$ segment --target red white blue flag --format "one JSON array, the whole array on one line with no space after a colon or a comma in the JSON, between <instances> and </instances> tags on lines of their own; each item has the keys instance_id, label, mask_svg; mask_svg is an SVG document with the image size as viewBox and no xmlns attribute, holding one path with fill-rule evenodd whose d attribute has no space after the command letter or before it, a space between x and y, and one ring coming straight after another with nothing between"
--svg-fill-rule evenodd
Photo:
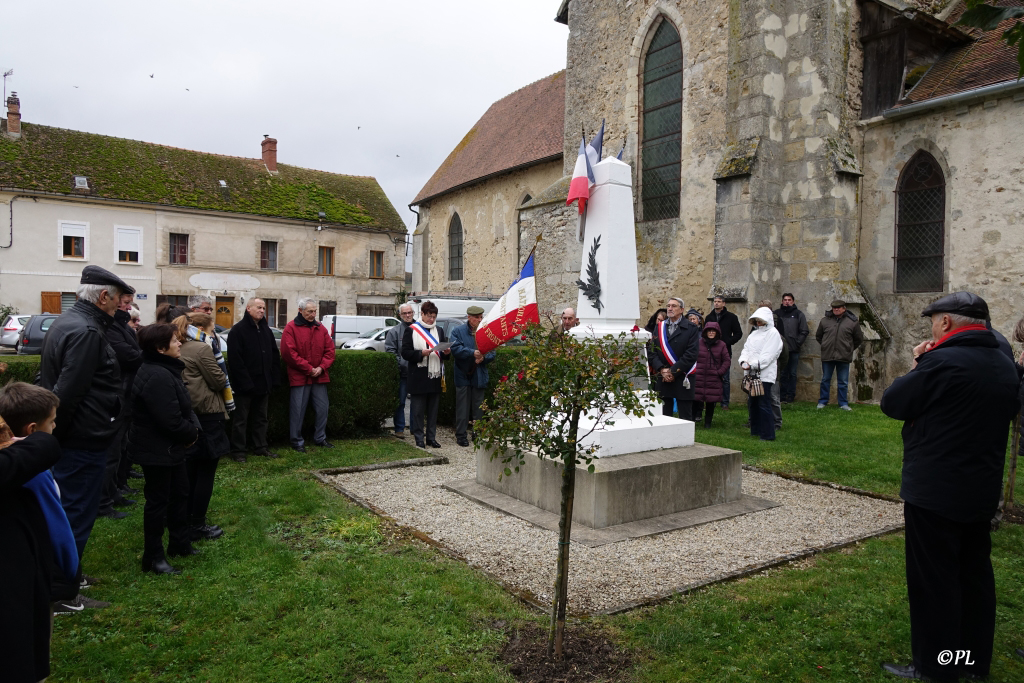
<instances>
[{"instance_id":1,"label":"red white blue flag","mask_svg":"<svg viewBox=\"0 0 1024 683\"><path fill-rule=\"evenodd\" d=\"M489 352L522 332L529 323L540 323L534 273L534 254L531 253L518 278L485 316L476 330L475 337L477 349L482 353Z\"/></svg>"},{"instance_id":2,"label":"red white blue flag","mask_svg":"<svg viewBox=\"0 0 1024 683\"><path fill-rule=\"evenodd\" d=\"M589 199L589 187L595 180L584 138L581 138L579 152L570 184L566 204L570 205L574 200L578 200L578 207L580 215L584 214L586 203Z\"/></svg>"},{"instance_id":3,"label":"red white blue flag","mask_svg":"<svg viewBox=\"0 0 1024 683\"><path fill-rule=\"evenodd\" d=\"M605 122L603 119L600 130L596 136L587 144L586 149L587 157L591 167L597 164L601 159L603 148L603 137L605 129ZM595 182L592 170L590 174L590 182Z\"/></svg>"}]
</instances>

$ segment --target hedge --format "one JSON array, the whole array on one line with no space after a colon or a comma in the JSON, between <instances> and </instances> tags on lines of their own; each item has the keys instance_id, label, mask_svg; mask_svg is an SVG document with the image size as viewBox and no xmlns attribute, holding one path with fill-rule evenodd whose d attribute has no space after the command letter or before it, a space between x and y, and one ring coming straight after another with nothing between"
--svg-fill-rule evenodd
<instances>
[{"instance_id":1,"label":"hedge","mask_svg":"<svg viewBox=\"0 0 1024 683\"><path fill-rule=\"evenodd\" d=\"M368 351L340 351L329 371L331 380L328 386L329 403L328 435L333 438L346 438L381 434L386 419L392 416L398 402L398 386L399 378L397 361L391 354ZM270 397L268 438L271 443L287 442L289 437L289 393L286 375L282 364L281 385L275 388ZM40 356L3 356L0 368L0 385L13 381L34 382L39 368ZM304 433L312 434L313 413L307 410Z\"/></svg>"}]
</instances>

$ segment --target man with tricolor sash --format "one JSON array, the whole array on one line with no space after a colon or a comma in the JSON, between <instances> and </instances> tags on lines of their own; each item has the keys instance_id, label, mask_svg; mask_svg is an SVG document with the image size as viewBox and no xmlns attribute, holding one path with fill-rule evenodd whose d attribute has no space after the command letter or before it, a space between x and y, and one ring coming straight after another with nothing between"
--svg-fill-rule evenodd
<instances>
[{"instance_id":1,"label":"man with tricolor sash","mask_svg":"<svg viewBox=\"0 0 1024 683\"><path fill-rule=\"evenodd\" d=\"M678 418L692 420L692 403L694 399L694 388L686 377L695 370L699 349L700 329L683 317L685 306L681 298L672 297L667 304L667 318L657 324L653 338L648 347L648 361L657 376L657 391L664 401L663 414L672 416L674 402L678 403Z\"/></svg>"}]
</instances>

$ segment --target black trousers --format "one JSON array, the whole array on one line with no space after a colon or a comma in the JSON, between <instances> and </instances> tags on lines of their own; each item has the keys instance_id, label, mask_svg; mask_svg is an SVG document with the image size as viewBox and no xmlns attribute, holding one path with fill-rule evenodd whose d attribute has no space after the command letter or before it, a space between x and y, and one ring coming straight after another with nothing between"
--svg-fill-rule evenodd
<instances>
[{"instance_id":1,"label":"black trousers","mask_svg":"<svg viewBox=\"0 0 1024 683\"><path fill-rule=\"evenodd\" d=\"M214 486L215 475L220 458L197 457L186 460L186 465L188 480L187 520L190 525L204 525Z\"/></svg>"},{"instance_id":2,"label":"black trousers","mask_svg":"<svg viewBox=\"0 0 1024 683\"><path fill-rule=\"evenodd\" d=\"M711 424L716 404L713 402L708 402L694 401L692 410L693 416L693 420L698 423L701 419L703 414L704 427L709 427Z\"/></svg>"},{"instance_id":3,"label":"black trousers","mask_svg":"<svg viewBox=\"0 0 1024 683\"><path fill-rule=\"evenodd\" d=\"M688 400L686 401L670 398L662 397L664 402L663 405L663 414L669 416L673 416L673 404L677 405L679 419L692 420L692 406L693 402Z\"/></svg>"},{"instance_id":4,"label":"black trousers","mask_svg":"<svg viewBox=\"0 0 1024 683\"><path fill-rule=\"evenodd\" d=\"M145 478L144 492L146 497L144 513L144 546L143 561L165 559L163 543L163 534L165 527L169 532L168 549L175 550L190 547L190 537L186 520L189 485L185 462L172 466L162 466L142 465Z\"/></svg>"},{"instance_id":5,"label":"black trousers","mask_svg":"<svg viewBox=\"0 0 1024 683\"><path fill-rule=\"evenodd\" d=\"M989 519L968 523L955 522L923 508L904 503L906 569L911 627L913 662L919 671L938 681L954 681L968 672L984 678L988 675L992 657L996 610L995 582L990 558L991 546ZM953 653L952 662L939 659L944 650Z\"/></svg>"},{"instance_id":6,"label":"black trousers","mask_svg":"<svg viewBox=\"0 0 1024 683\"><path fill-rule=\"evenodd\" d=\"M436 427L437 415L440 398L440 393L431 393L429 394L412 394L410 402L410 413L411 431L417 443L424 441L424 435L426 441L436 441Z\"/></svg>"},{"instance_id":7,"label":"black trousers","mask_svg":"<svg viewBox=\"0 0 1024 683\"><path fill-rule=\"evenodd\" d=\"M250 443L253 451L259 452L267 449L268 408L269 394L256 395L248 394L234 394L234 401L237 407L231 414L231 426L230 430L231 452L237 454L246 454L247 431L251 433Z\"/></svg>"}]
</instances>

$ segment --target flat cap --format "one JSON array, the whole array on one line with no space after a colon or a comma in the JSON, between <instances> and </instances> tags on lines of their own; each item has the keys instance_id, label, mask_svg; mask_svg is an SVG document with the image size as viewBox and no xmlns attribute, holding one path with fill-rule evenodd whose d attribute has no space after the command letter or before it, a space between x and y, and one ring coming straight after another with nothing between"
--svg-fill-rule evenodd
<instances>
[{"instance_id":1,"label":"flat cap","mask_svg":"<svg viewBox=\"0 0 1024 683\"><path fill-rule=\"evenodd\" d=\"M836 299L831 302L830 307L833 308L842 307L846 307L848 303L840 299Z\"/></svg>"},{"instance_id":2,"label":"flat cap","mask_svg":"<svg viewBox=\"0 0 1024 683\"><path fill-rule=\"evenodd\" d=\"M127 284L113 273L101 267L93 265L89 265L83 269L81 277L80 284L101 285L108 285L116 287L126 294L135 294L135 289Z\"/></svg>"},{"instance_id":3,"label":"flat cap","mask_svg":"<svg viewBox=\"0 0 1024 683\"><path fill-rule=\"evenodd\" d=\"M484 315L484 310L482 307L474 305L467 308L467 315Z\"/></svg>"},{"instance_id":4,"label":"flat cap","mask_svg":"<svg viewBox=\"0 0 1024 683\"><path fill-rule=\"evenodd\" d=\"M980 296L966 291L959 291L940 298L929 305L922 312L922 317L928 317L937 313L951 313L977 319L988 320L990 316L987 304Z\"/></svg>"}]
</instances>

